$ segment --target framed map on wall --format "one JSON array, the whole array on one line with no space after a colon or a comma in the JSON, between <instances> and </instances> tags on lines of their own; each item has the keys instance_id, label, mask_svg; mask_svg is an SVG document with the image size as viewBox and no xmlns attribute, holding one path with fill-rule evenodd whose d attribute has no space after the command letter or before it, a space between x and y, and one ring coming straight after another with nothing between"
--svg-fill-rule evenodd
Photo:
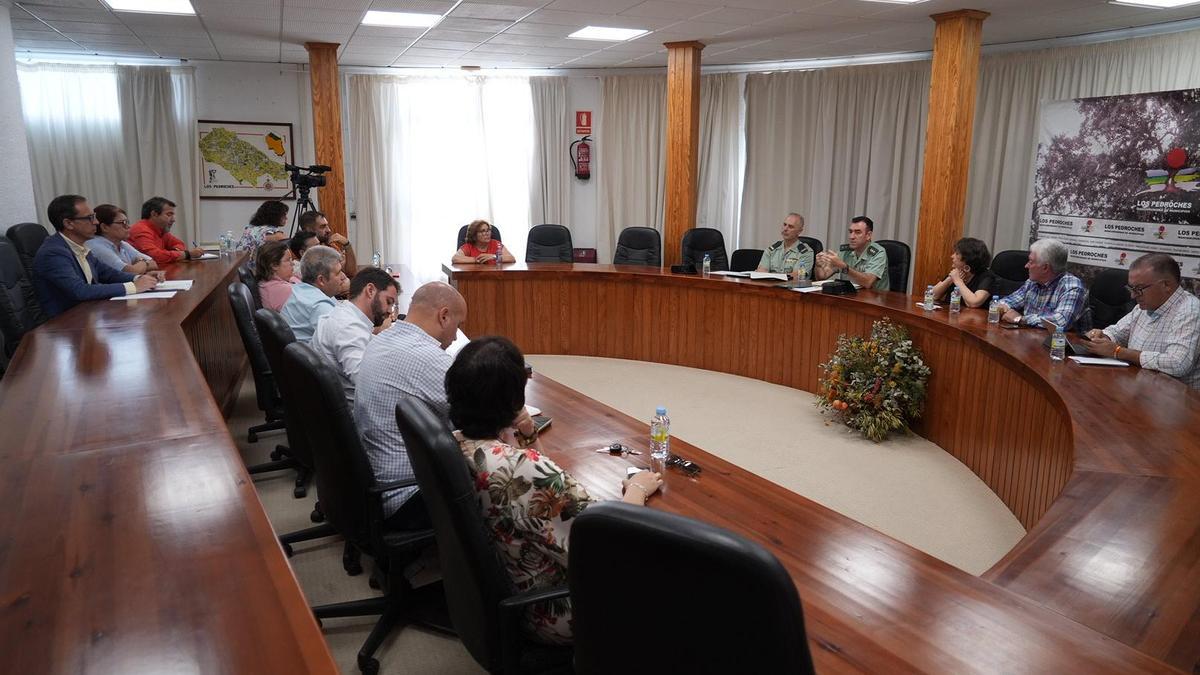
<instances>
[{"instance_id":1,"label":"framed map on wall","mask_svg":"<svg viewBox=\"0 0 1200 675\"><path fill-rule=\"evenodd\" d=\"M280 199L292 189L284 165L294 163L293 133L291 123L262 123L209 120L198 120L200 166L200 198L221 198Z\"/></svg>"}]
</instances>

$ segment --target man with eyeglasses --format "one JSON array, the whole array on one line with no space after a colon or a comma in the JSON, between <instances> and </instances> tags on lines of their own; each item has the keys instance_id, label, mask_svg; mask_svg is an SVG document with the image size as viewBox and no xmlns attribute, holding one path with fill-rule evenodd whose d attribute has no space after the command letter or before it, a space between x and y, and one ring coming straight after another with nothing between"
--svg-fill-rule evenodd
<instances>
[{"instance_id":1,"label":"man with eyeglasses","mask_svg":"<svg viewBox=\"0 0 1200 675\"><path fill-rule=\"evenodd\" d=\"M1000 299L1001 320L1010 324L1038 327L1047 327L1047 323L1062 327L1064 331L1071 330L1085 309L1085 289L1081 280L1076 276L1066 272L1068 253L1066 246L1060 241L1052 239L1040 239L1031 245L1027 263L1028 279L1017 291Z\"/></svg>"},{"instance_id":2,"label":"man with eyeglasses","mask_svg":"<svg viewBox=\"0 0 1200 675\"><path fill-rule=\"evenodd\" d=\"M1182 289L1179 264L1168 254L1155 253L1140 256L1130 266L1127 289L1138 305L1117 323L1102 330L1092 330L1087 333L1088 342L1082 343L1090 352L1098 356L1117 359L1146 369L1157 370L1175 377L1194 389L1200 389L1200 368L1198 362L1200 331L1200 299Z\"/></svg>"},{"instance_id":3,"label":"man with eyeglasses","mask_svg":"<svg viewBox=\"0 0 1200 675\"><path fill-rule=\"evenodd\" d=\"M96 234L96 217L85 197L78 195L61 195L52 200L46 213L57 234L46 239L35 255L33 266L33 283L39 302L47 317L54 317L81 302L89 300L101 300L151 290L158 284L161 273L149 273L136 276L113 268L98 260L84 244Z\"/></svg>"}]
</instances>

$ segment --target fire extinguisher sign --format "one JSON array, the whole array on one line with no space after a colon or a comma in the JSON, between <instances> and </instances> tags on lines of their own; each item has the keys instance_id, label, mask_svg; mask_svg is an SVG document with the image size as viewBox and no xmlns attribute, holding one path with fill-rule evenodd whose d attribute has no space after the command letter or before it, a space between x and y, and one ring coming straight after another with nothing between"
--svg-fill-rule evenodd
<instances>
[{"instance_id":1,"label":"fire extinguisher sign","mask_svg":"<svg viewBox=\"0 0 1200 675\"><path fill-rule=\"evenodd\" d=\"M592 131L592 111L578 110L575 113L575 118L576 134L590 134Z\"/></svg>"}]
</instances>

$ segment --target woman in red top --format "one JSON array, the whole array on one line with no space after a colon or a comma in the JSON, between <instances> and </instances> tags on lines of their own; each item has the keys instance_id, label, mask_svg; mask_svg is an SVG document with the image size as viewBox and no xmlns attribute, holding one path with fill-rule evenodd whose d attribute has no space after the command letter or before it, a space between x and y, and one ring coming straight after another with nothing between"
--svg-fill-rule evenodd
<instances>
[{"instance_id":1,"label":"woman in red top","mask_svg":"<svg viewBox=\"0 0 1200 675\"><path fill-rule=\"evenodd\" d=\"M495 264L498 251L504 263L514 263L515 259L508 250L500 241L491 239L491 226L486 220L475 220L468 225L465 242L452 258L452 264Z\"/></svg>"}]
</instances>

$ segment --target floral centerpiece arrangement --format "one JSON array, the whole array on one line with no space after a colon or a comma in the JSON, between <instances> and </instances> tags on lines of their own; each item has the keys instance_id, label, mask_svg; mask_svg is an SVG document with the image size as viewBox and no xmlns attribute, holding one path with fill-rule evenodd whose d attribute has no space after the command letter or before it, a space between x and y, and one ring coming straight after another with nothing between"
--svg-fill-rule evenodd
<instances>
[{"instance_id":1,"label":"floral centerpiece arrangement","mask_svg":"<svg viewBox=\"0 0 1200 675\"><path fill-rule=\"evenodd\" d=\"M824 410L829 410L845 424L877 442L884 440L893 432L900 431L907 433L909 424L921 416L925 400L927 380L931 372L904 327L884 319L874 322L869 338L843 335L838 338L836 350L827 363L822 364L817 405Z\"/></svg>"}]
</instances>

